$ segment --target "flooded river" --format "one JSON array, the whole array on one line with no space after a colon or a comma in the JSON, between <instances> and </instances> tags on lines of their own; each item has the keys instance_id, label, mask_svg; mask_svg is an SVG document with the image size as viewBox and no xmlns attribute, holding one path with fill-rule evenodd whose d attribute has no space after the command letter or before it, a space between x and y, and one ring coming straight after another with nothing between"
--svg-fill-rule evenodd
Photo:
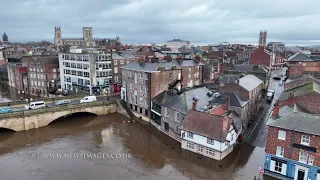
<instances>
[{"instance_id":1,"label":"flooded river","mask_svg":"<svg viewBox=\"0 0 320 180\"><path fill-rule=\"evenodd\" d=\"M195 156L181 150L178 143L160 134L156 131L149 130L138 123L130 122L124 117L118 114L114 114L103 116L97 116L85 114L79 114L52 122L49 126L33 130L20 132L13 132L2 129L0 132L0 168L1 180L103 180L122 180L126 179L137 180L185 180L189 179L196 180L214 179L221 180L253 180L254 176L258 176L258 168L263 167L264 153L264 148L256 147L246 144L241 145L222 162L210 161L206 159L199 159Z\"/></svg>"}]
</instances>

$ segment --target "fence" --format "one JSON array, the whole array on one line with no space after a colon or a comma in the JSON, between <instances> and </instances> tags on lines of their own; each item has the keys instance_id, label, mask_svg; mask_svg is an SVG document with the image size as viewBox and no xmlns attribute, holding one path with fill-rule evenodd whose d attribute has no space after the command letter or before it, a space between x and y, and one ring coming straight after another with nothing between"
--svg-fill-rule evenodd
<instances>
[{"instance_id":1,"label":"fence","mask_svg":"<svg viewBox=\"0 0 320 180\"><path fill-rule=\"evenodd\" d=\"M86 107L99 106L103 105L107 105L116 103L116 101L114 100L109 100L107 101L101 101L86 103L76 104L72 104L67 106L61 105L59 106L49 107L38 109L24 111L20 111L2 114L0 114L0 120L3 119L11 118L16 117L20 117L29 116L37 114L41 114L51 112L56 112L58 111L71 110Z\"/></svg>"}]
</instances>

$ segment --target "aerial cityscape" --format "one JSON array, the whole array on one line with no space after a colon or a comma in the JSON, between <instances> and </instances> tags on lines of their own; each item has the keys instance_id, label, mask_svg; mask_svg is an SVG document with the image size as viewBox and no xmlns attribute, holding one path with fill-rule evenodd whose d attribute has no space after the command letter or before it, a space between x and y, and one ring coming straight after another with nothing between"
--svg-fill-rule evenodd
<instances>
[{"instance_id":1,"label":"aerial cityscape","mask_svg":"<svg viewBox=\"0 0 320 180\"><path fill-rule=\"evenodd\" d=\"M254 8L251 12L240 10L245 5L229 1L221 2L178 1L173 3L152 1L109 1L109 10L98 0L93 2L88 13L84 14L87 2L81 1L65 6L49 1L24 1L19 6L7 3L7 8L16 8L21 14L16 16L11 12L1 14L0 65L0 151L1 179L7 180L78 179L127 179L140 180L167 179L182 180L186 179L267 180L281 179L290 180L320 180L320 105L320 42L316 25L306 31L292 24L299 22L304 26L306 21L319 17L318 12L309 11L307 15L303 11L317 2L311 0L301 4L286 2L253 3L246 0L246 8ZM45 9L51 16L24 11L36 5L41 14ZM16 23L21 22L21 30L3 20L11 18ZM301 14L295 14L288 8L301 7ZM80 12L67 11L72 5ZM27 20L32 15L36 16L32 22ZM233 10L238 10L238 17L234 15ZM168 7L166 12L161 6Z\"/></svg>"}]
</instances>

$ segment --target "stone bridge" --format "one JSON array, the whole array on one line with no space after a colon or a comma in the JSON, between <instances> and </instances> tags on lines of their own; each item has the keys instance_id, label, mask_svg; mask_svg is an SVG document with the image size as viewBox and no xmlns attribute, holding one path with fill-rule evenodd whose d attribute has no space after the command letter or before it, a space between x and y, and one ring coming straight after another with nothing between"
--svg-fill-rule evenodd
<instances>
[{"instance_id":1,"label":"stone bridge","mask_svg":"<svg viewBox=\"0 0 320 180\"><path fill-rule=\"evenodd\" d=\"M0 128L4 128L9 129L16 131L23 131L46 126L55 120L61 117L65 117L77 113L84 113L82 112L91 113L97 115L104 115L114 113L119 113L124 115L128 117L126 110L124 109L118 101L112 100L106 101L100 101L89 103L76 104L65 106L58 106L32 110L15 112L3 114L0 114Z\"/></svg>"}]
</instances>

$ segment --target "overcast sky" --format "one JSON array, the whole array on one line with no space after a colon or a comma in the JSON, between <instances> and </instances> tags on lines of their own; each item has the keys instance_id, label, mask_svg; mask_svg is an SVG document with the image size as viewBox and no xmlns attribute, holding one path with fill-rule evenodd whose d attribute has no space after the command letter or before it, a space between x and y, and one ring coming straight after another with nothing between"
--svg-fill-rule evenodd
<instances>
[{"instance_id":1,"label":"overcast sky","mask_svg":"<svg viewBox=\"0 0 320 180\"><path fill-rule=\"evenodd\" d=\"M123 43L164 43L168 40L175 38L189 40L195 44L214 44L222 42L237 43L249 43L258 44L259 30L268 30L267 41L282 41L288 44L320 44L320 26L318 22L320 18L320 0L204 0L74 0L2 0L0 15L0 33L6 32L9 37L9 41L29 41L48 40L53 42L55 26L60 26L62 31L62 37L82 37L82 27L87 26L93 27L93 37L112 38L119 34Z\"/></svg>"}]
</instances>

